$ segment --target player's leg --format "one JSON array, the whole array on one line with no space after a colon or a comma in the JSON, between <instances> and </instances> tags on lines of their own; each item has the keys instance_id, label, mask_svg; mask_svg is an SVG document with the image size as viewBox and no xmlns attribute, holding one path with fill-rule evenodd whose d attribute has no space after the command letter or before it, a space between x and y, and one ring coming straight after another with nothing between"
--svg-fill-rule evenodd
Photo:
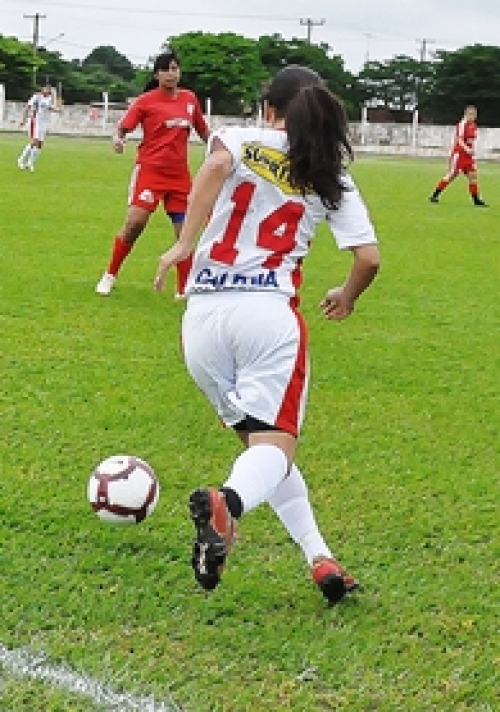
<instances>
[{"instance_id":1,"label":"player's leg","mask_svg":"<svg viewBox=\"0 0 500 712\"><path fill-rule=\"evenodd\" d=\"M280 482L285 478L294 456L297 431L303 408L302 397L305 393L306 373L303 364L305 354L298 319L284 300L266 297L261 300L255 295L217 294L195 296L190 299L183 317L182 340L186 365L190 374L214 408L221 420L230 427L249 417L254 426L249 434L249 447L237 457L221 487L198 488L191 495L190 510L197 531L192 562L197 580L207 589L214 588L219 582L226 556L231 546L235 520L266 501ZM274 318L266 323L257 314L272 314ZM286 396L286 407L282 407Z\"/></svg>"},{"instance_id":2,"label":"player's leg","mask_svg":"<svg viewBox=\"0 0 500 712\"><path fill-rule=\"evenodd\" d=\"M193 263L193 255L191 254L176 265L176 286L175 299L183 299L185 296L185 291L188 279ZM169 213L173 226L176 239L177 241L179 239L184 217L184 213Z\"/></svg>"},{"instance_id":3,"label":"player's leg","mask_svg":"<svg viewBox=\"0 0 500 712\"><path fill-rule=\"evenodd\" d=\"M29 141L26 145L18 158L18 167L22 170L29 169L32 164L32 153L36 145L37 138L39 133L39 124L35 118L31 118L28 122L28 131Z\"/></svg>"},{"instance_id":4,"label":"player's leg","mask_svg":"<svg viewBox=\"0 0 500 712\"><path fill-rule=\"evenodd\" d=\"M297 465L293 464L288 476L276 489L269 499L269 503L294 541L299 545L311 569L311 573L314 581L319 587L326 598L333 603L339 600L347 593L359 587L359 583L342 568L328 546L319 529L309 498L307 486Z\"/></svg>"},{"instance_id":5,"label":"player's leg","mask_svg":"<svg viewBox=\"0 0 500 712\"><path fill-rule=\"evenodd\" d=\"M481 199L479 190L477 170L474 165L471 169L465 172L468 182L468 187L469 193L475 206L483 207L487 207L487 204Z\"/></svg>"},{"instance_id":6,"label":"player's leg","mask_svg":"<svg viewBox=\"0 0 500 712\"><path fill-rule=\"evenodd\" d=\"M164 198L164 207L171 220L173 227L176 241L179 239L187 207L187 198L190 188L190 179L187 177L183 179L175 181L174 190L170 189ZM175 298L182 299L185 295L185 289L193 261L193 256L191 255L176 265L176 289Z\"/></svg>"},{"instance_id":7,"label":"player's leg","mask_svg":"<svg viewBox=\"0 0 500 712\"><path fill-rule=\"evenodd\" d=\"M30 154L28 158L28 169L33 172L37 161L41 152L44 140L45 135L45 131L41 125L38 129L36 137L34 137L32 144L32 148Z\"/></svg>"},{"instance_id":8,"label":"player's leg","mask_svg":"<svg viewBox=\"0 0 500 712\"><path fill-rule=\"evenodd\" d=\"M318 586L327 600L333 603L338 601L346 594L359 587L359 583L342 568L328 546L320 531L309 499L308 488L297 465L293 463L287 476L276 488L268 499L269 504L277 515L290 536L300 547L310 568L313 580ZM235 431L245 447L249 447L249 436L247 430L247 423L243 421L234 427Z\"/></svg>"},{"instance_id":9,"label":"player's leg","mask_svg":"<svg viewBox=\"0 0 500 712\"><path fill-rule=\"evenodd\" d=\"M457 165L458 165L458 154L453 154L450 160L450 164L448 172L439 180L432 194L429 198L430 202L436 203L439 202L439 197L442 192L448 187L451 182L455 180L459 172Z\"/></svg>"},{"instance_id":10,"label":"player's leg","mask_svg":"<svg viewBox=\"0 0 500 712\"><path fill-rule=\"evenodd\" d=\"M155 210L159 200L153 189L145 187L148 183L148 176L136 165L131 179L129 189L129 205L125 222L122 228L114 238L108 267L96 286L96 293L102 296L108 296L114 287L118 274L125 260L130 253L136 241L143 231L147 224L150 216Z\"/></svg>"},{"instance_id":11,"label":"player's leg","mask_svg":"<svg viewBox=\"0 0 500 712\"><path fill-rule=\"evenodd\" d=\"M25 145L18 158L17 162L19 169L24 170L28 168L28 161L32 150L32 146L31 141Z\"/></svg>"},{"instance_id":12,"label":"player's leg","mask_svg":"<svg viewBox=\"0 0 500 712\"><path fill-rule=\"evenodd\" d=\"M202 488L191 494L191 514L197 528L197 536L193 553L193 566L198 581L207 589L213 588L219 583L227 553L232 541L235 520L266 501L271 504L292 538L300 545L311 567L313 578L329 601L336 602L359 584L339 566L319 532L301 473L293 463L298 434L302 421L307 394L308 368L306 334L301 318L286 305L275 303L272 312L276 320L263 325L261 318L253 319L260 307L249 300L250 312L235 311L240 324L235 326L230 323L236 317L229 309L223 314L216 312L216 320L208 312L204 315L189 308L184 317L183 330L186 363L191 374L225 423L233 426L246 448L235 460L228 476L220 489ZM227 349L232 337L238 345L236 351ZM248 409L261 416L249 415ZM258 331L252 331L252 321Z\"/></svg>"}]
</instances>

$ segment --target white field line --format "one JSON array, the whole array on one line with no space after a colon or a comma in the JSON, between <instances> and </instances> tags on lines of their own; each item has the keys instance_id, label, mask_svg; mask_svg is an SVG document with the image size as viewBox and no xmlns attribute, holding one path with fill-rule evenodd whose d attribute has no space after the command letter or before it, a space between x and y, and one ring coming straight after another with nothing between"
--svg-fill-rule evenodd
<instances>
[{"instance_id":1,"label":"white field line","mask_svg":"<svg viewBox=\"0 0 500 712\"><path fill-rule=\"evenodd\" d=\"M172 701L167 702L157 701L152 696L144 697L116 691L112 687L101 681L84 674L77 674L65 665L55 665L46 655L33 651L26 647L14 649L10 649L0 644L0 667L18 677L39 680L67 691L89 698L95 705L103 707L108 712L181 712L179 707Z\"/></svg>"}]
</instances>

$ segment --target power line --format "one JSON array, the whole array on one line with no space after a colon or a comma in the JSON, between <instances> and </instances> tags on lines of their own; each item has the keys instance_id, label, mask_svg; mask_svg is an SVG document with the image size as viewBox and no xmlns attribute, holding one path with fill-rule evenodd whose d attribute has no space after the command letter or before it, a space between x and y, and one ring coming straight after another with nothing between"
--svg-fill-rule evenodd
<instances>
[{"instance_id":1,"label":"power line","mask_svg":"<svg viewBox=\"0 0 500 712\"><path fill-rule=\"evenodd\" d=\"M314 26L321 26L325 24L325 19L318 20L314 20L308 17L309 18L301 18L299 23L303 26L307 26L307 41L310 45L311 42L312 28Z\"/></svg>"}]
</instances>

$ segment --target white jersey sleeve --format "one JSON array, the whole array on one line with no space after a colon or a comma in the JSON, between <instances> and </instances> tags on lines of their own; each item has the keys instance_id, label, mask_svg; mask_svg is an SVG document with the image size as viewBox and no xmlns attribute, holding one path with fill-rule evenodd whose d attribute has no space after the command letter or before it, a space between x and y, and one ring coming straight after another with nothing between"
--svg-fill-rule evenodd
<instances>
[{"instance_id":1,"label":"white jersey sleeve","mask_svg":"<svg viewBox=\"0 0 500 712\"><path fill-rule=\"evenodd\" d=\"M233 161L233 170L236 169L241 159L241 146L242 142L241 137L242 132L234 128L231 129L221 128L211 133L207 144L206 155L210 154L215 139L219 140L229 152L231 154Z\"/></svg>"},{"instance_id":2,"label":"white jersey sleeve","mask_svg":"<svg viewBox=\"0 0 500 712\"><path fill-rule=\"evenodd\" d=\"M327 220L340 250L352 249L359 246L377 243L377 237L366 206L352 178L346 174L344 178L344 183L347 189L343 193L342 199L338 209L328 213Z\"/></svg>"}]
</instances>

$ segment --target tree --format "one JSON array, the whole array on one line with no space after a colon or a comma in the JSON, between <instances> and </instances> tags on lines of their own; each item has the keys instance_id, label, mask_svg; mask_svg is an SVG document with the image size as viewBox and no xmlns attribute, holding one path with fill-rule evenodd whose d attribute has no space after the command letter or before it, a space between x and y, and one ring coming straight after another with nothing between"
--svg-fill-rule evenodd
<instances>
[{"instance_id":1,"label":"tree","mask_svg":"<svg viewBox=\"0 0 500 712\"><path fill-rule=\"evenodd\" d=\"M31 44L25 42L21 42L15 38L0 36L0 83L5 85L7 96L15 100L26 100L28 94L33 91L33 84L34 68L42 65L43 63L41 59L35 55Z\"/></svg>"},{"instance_id":2,"label":"tree","mask_svg":"<svg viewBox=\"0 0 500 712\"><path fill-rule=\"evenodd\" d=\"M208 97L212 101L215 113L241 115L245 107L249 105L254 106L266 75L262 68L256 42L233 33L214 34L199 32L190 32L179 36L169 38L164 46L171 46L178 52L181 62L182 82L194 91L203 103Z\"/></svg>"},{"instance_id":3,"label":"tree","mask_svg":"<svg viewBox=\"0 0 500 712\"><path fill-rule=\"evenodd\" d=\"M404 55L396 55L390 60L383 62L374 61L366 62L358 77L360 92L364 103L381 106L400 111L411 110L421 103L428 91L429 79L432 75L432 63L417 60L410 56Z\"/></svg>"},{"instance_id":4,"label":"tree","mask_svg":"<svg viewBox=\"0 0 500 712\"><path fill-rule=\"evenodd\" d=\"M453 52L437 51L431 90L426 100L426 109L434 121L441 123L455 123L462 114L465 107L469 104L477 105L480 123L489 126L500 126L500 47L474 44Z\"/></svg>"},{"instance_id":5,"label":"tree","mask_svg":"<svg viewBox=\"0 0 500 712\"><path fill-rule=\"evenodd\" d=\"M284 39L278 34L267 36L262 36L257 41L260 58L269 80L274 75L283 67L290 64L305 65L317 72L325 81L330 90L339 96L343 101L350 115L357 113L356 88L356 80L354 76L345 70L343 60L340 56L332 54L331 49L327 44L323 43L316 45L300 38Z\"/></svg>"},{"instance_id":6,"label":"tree","mask_svg":"<svg viewBox=\"0 0 500 712\"><path fill-rule=\"evenodd\" d=\"M135 76L135 69L133 65L126 56L120 53L113 46L99 46L93 50L82 62L82 67L86 69L92 67L98 67L105 70L111 75L119 77L126 82L133 80Z\"/></svg>"}]
</instances>

